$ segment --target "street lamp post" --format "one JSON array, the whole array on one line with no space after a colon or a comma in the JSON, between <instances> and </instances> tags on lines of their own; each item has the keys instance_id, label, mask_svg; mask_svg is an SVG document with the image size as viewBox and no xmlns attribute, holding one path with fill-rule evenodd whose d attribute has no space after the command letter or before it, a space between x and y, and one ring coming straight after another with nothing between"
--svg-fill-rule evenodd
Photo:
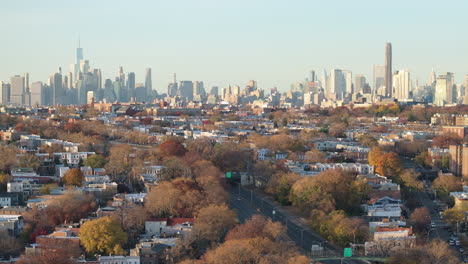
<instances>
[{"instance_id":1,"label":"street lamp post","mask_svg":"<svg viewBox=\"0 0 468 264\"><path fill-rule=\"evenodd\" d=\"M276 211L277 210L273 209L272 214L273 218L272 216L273 219L271 220L275 221L275 217Z\"/></svg>"},{"instance_id":2,"label":"street lamp post","mask_svg":"<svg viewBox=\"0 0 468 264\"><path fill-rule=\"evenodd\" d=\"M322 257L324 254L324 247L322 247L322 244L328 242L326 241L319 242L317 241L313 241L316 243L312 245L311 248L311 252L312 256L316 255L314 254L314 250L313 249L315 245L316 245L320 246L318 247L322 249L321 250L320 252Z\"/></svg>"}]
</instances>

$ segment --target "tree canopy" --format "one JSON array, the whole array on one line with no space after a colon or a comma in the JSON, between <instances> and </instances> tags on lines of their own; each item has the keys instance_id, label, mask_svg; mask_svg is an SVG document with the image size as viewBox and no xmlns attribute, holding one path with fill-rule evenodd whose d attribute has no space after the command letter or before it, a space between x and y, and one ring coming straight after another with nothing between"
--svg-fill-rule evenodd
<instances>
[{"instance_id":1,"label":"tree canopy","mask_svg":"<svg viewBox=\"0 0 468 264\"><path fill-rule=\"evenodd\" d=\"M85 222L80 229L80 240L86 251L89 255L98 254L108 255L113 254L119 255L124 253L122 246L127 242L127 234L122 229L118 221L111 217L107 216L98 219Z\"/></svg>"}]
</instances>

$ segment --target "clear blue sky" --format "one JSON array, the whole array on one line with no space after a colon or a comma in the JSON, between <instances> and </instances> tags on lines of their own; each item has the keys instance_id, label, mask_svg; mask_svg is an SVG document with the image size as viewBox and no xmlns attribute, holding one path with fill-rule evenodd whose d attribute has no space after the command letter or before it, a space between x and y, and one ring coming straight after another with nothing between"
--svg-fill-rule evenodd
<instances>
[{"instance_id":1,"label":"clear blue sky","mask_svg":"<svg viewBox=\"0 0 468 264\"><path fill-rule=\"evenodd\" d=\"M153 68L153 86L160 92L165 92L171 73L176 72L179 80L203 80L206 86L238 84L243 88L249 79L256 79L261 87L267 89L276 86L283 90L288 89L291 83L303 80L310 69L335 68L349 69L355 73L364 73L371 84L373 64L384 64L385 42L392 42L394 69L410 69L414 78L426 83L432 65L437 72L454 71L457 81L461 82L468 71L468 45L467 22L468 0L437 1L433 0L354 0L319 1L315 0L160 0L147 1L93 0L66 1L60 0L0 1L0 80L8 81L10 76L29 71L31 81L45 81L60 65L66 72L74 61L78 35L81 35L81 45L84 49L85 58L90 60L91 67L101 68L105 78L114 78L118 66L123 65L125 72L135 71L138 82L143 82L144 67Z\"/></svg>"}]
</instances>

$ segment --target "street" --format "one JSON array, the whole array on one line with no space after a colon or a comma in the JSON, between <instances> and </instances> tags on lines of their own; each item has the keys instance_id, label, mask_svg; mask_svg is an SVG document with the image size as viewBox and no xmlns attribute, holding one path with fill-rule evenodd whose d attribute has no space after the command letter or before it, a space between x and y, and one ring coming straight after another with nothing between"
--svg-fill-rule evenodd
<instances>
[{"instance_id":1,"label":"street","mask_svg":"<svg viewBox=\"0 0 468 264\"><path fill-rule=\"evenodd\" d=\"M266 197L262 197L261 195L250 189L242 188L239 186L233 186L230 191L230 207L237 211L238 217L241 223L250 218L256 214L260 214L271 219L282 223L287 229L287 235L298 247L302 249L305 254L310 256L312 245L322 246L324 250L316 255L335 257L333 260L319 260L322 263L364 263L360 261L345 259L341 262L341 259L336 259L337 257L341 257L343 253L343 249L329 243L326 240L309 228L300 223L297 217L289 215L281 209L277 207Z\"/></svg>"}]
</instances>

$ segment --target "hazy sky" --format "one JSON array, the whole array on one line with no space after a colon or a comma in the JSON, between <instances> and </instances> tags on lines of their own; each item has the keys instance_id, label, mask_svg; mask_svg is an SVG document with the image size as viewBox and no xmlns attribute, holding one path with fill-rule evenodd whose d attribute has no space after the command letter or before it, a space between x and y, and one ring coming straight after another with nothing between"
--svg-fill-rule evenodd
<instances>
[{"instance_id":1,"label":"hazy sky","mask_svg":"<svg viewBox=\"0 0 468 264\"><path fill-rule=\"evenodd\" d=\"M466 32L468 24L468 0L394 0L390 1L370 0L229 0L134 0L130 1L108 0L81 0L75 1L53 0L2 0L0 4L0 80L8 81L11 75L29 72L31 81L45 81L60 65L66 72L75 59L75 49L80 35L85 58L90 60L91 67L102 69L105 78L114 78L118 67L123 65L125 72L134 71L138 82L143 82L144 68L153 67L153 85L160 93L165 91L172 72L177 73L178 80L203 80L208 91L213 84L223 87L229 84L238 84L243 88L251 78L257 80L260 87L267 89L276 86L284 91L294 82L303 80L311 69L333 68L350 69L354 74L363 73L372 85L372 68L374 64L384 64L385 42L392 42L394 69L410 69L413 78L425 83L433 66L437 73L445 71L454 71L457 81L461 82L468 71L468 36Z\"/></svg>"}]
</instances>

